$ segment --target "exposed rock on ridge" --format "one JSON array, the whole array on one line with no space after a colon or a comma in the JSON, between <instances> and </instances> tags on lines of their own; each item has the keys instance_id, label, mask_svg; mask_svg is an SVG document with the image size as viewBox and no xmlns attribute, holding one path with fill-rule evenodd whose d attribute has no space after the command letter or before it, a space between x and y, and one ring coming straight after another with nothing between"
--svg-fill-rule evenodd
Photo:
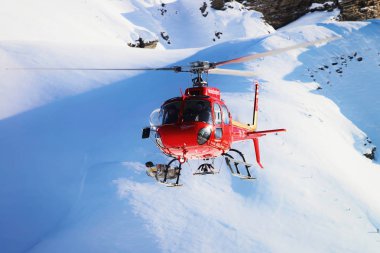
<instances>
[{"instance_id":1,"label":"exposed rock on ridge","mask_svg":"<svg viewBox=\"0 0 380 253\"><path fill-rule=\"evenodd\" d=\"M341 14L341 20L350 21L354 21L370 19L375 18L380 18L380 1L378 0L343 0L340 2Z\"/></svg>"},{"instance_id":2,"label":"exposed rock on ridge","mask_svg":"<svg viewBox=\"0 0 380 253\"><path fill-rule=\"evenodd\" d=\"M286 25L309 12L318 11L331 11L338 7L341 11L340 20L349 21L353 21L364 20L372 18L380 18L380 0L301 0L280 0L276 1L270 0L235 0L245 5L248 9L253 9L262 13L266 21L276 29ZM225 2L229 2L232 0L211 0L211 5L214 9L223 10ZM310 8L314 2L321 5L315 8Z\"/></svg>"},{"instance_id":3,"label":"exposed rock on ridge","mask_svg":"<svg viewBox=\"0 0 380 253\"><path fill-rule=\"evenodd\" d=\"M311 0L281 0L277 1L265 0L250 0L246 1L239 1L244 3L248 8L256 10L263 13L265 20L276 29L281 27L297 19L308 12L311 4Z\"/></svg>"}]
</instances>

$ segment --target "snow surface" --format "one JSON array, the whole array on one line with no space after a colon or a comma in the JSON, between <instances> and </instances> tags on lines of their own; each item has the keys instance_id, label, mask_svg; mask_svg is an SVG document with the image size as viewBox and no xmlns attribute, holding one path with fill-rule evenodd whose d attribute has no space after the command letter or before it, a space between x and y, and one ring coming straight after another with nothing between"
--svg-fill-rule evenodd
<instances>
[{"instance_id":1,"label":"snow surface","mask_svg":"<svg viewBox=\"0 0 380 253\"><path fill-rule=\"evenodd\" d=\"M378 198L380 175L380 166L360 154L367 136L378 146L380 118L378 103L379 87L379 21L338 23L322 20L311 14L281 30L270 34L257 13L243 10L241 15L234 14L238 6L229 15L208 9L211 22L206 22L199 9L204 1L166 1L167 17L178 11L175 22L164 21L160 13L161 1L56 1L39 0L32 3L5 1L0 12L1 97L0 104L0 252L301 252L379 252L380 205ZM217 61L328 37L337 34L343 39L307 49L301 49L248 63L227 66L232 68L255 70L261 83L259 129L286 128L288 132L261 138L262 161L266 170L255 170L256 182L246 182L231 176L219 160L220 175L202 177L192 176L192 170L199 162L193 161L182 170L184 187L172 189L155 184L144 172L145 161L165 162L165 158L150 141L140 140L141 128L149 124L149 114L166 99L177 95L190 84L188 75L157 72L144 73L11 71L4 68L13 67L58 66L83 67L130 67L180 65L196 60ZM209 83L218 87L236 119L249 122L253 105L252 79L209 75ZM130 48L125 43L141 31L157 38L163 26L174 42L170 46L161 40L159 48L154 50ZM235 145L247 155L248 161L254 162L253 144L248 142ZM216 26L227 29L216 45L212 38ZM184 27L187 31L182 35L178 30ZM329 70L319 70L327 64ZM205 31L213 32L206 38ZM342 67L342 73L335 72Z\"/></svg>"},{"instance_id":2,"label":"snow surface","mask_svg":"<svg viewBox=\"0 0 380 253\"><path fill-rule=\"evenodd\" d=\"M0 16L0 64L9 68L32 67L90 67L119 68L124 66L128 68L149 67L159 67L195 53L194 48L203 47L240 37L253 37L274 32L273 28L261 20L262 15L258 12L245 10L240 4L234 3L225 11L216 11L207 6L207 16L203 17L200 7L204 1L183 0L179 1L141 0L122 1L116 0L105 1L95 0L82 1L72 0L65 1L59 0L13 1L3 0ZM63 77L62 72L13 72L0 69L2 80L0 81L1 93L5 99L0 100L0 119L4 118L41 105L118 81L135 74L135 73L96 72L86 73L79 71L67 73ZM138 50L127 47L127 43L135 43L139 36L148 41L159 39L158 49L172 48L176 49L185 48L179 51ZM170 44L161 37L162 32L169 36Z\"/></svg>"}]
</instances>

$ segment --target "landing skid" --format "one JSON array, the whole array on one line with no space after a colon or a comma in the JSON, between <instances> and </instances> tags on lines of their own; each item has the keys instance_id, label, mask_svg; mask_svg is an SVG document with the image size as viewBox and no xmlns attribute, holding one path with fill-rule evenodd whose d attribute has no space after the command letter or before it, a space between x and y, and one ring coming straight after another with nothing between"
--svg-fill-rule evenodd
<instances>
[{"instance_id":1,"label":"landing skid","mask_svg":"<svg viewBox=\"0 0 380 253\"><path fill-rule=\"evenodd\" d=\"M167 187L178 187L182 186L182 184L178 184L169 182L158 181L158 183L163 185Z\"/></svg>"},{"instance_id":2,"label":"landing skid","mask_svg":"<svg viewBox=\"0 0 380 253\"><path fill-rule=\"evenodd\" d=\"M243 180L255 180L256 178L255 177L251 177L239 174L231 174L234 176L239 178Z\"/></svg>"},{"instance_id":3,"label":"landing skid","mask_svg":"<svg viewBox=\"0 0 380 253\"><path fill-rule=\"evenodd\" d=\"M167 164L158 164L154 165L151 161L146 163L147 170L146 171L147 175L155 179L158 183L166 186L167 187L178 187L183 185L179 183L182 166L178 159L175 158ZM230 149L228 153L223 154L226 164L230 171L232 175L239 178L243 180L252 180L257 179L250 173L251 164L247 163L245 159L243 154L239 151L235 149ZM208 163L205 163L200 165L193 175L205 175L216 174L220 171L216 171L212 164ZM178 163L178 166L173 166L175 162ZM235 160L234 156L239 158Z\"/></svg>"},{"instance_id":4,"label":"landing skid","mask_svg":"<svg viewBox=\"0 0 380 253\"><path fill-rule=\"evenodd\" d=\"M253 177L249 169L252 165L248 163L247 164L243 154L239 151L235 149L230 149L230 152L233 152L237 154L241 159L242 160L239 160L235 159L232 155L227 153L223 154L224 157L228 168L230 169L232 175L241 179L246 180L252 180L257 178ZM239 169L239 165L244 167L246 173L241 172Z\"/></svg>"}]
</instances>

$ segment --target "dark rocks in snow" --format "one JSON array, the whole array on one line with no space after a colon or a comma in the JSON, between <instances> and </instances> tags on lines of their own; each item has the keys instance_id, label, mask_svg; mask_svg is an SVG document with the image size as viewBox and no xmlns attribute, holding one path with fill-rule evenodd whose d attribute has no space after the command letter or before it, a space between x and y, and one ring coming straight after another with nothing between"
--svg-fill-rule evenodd
<instances>
[{"instance_id":1,"label":"dark rocks in snow","mask_svg":"<svg viewBox=\"0 0 380 253\"><path fill-rule=\"evenodd\" d=\"M375 18L379 18L380 16L380 1L376 0L342 0L339 2L339 6L341 10L341 12L340 19L344 21L356 21L370 19Z\"/></svg>"},{"instance_id":2,"label":"dark rocks in snow","mask_svg":"<svg viewBox=\"0 0 380 253\"><path fill-rule=\"evenodd\" d=\"M207 17L208 13L209 12L205 10L207 10L207 6L208 6L206 2L203 2L203 5L199 8L201 12L203 17Z\"/></svg>"},{"instance_id":3,"label":"dark rocks in snow","mask_svg":"<svg viewBox=\"0 0 380 253\"><path fill-rule=\"evenodd\" d=\"M367 137L364 141L365 152L364 150L363 154L364 156L372 160L376 160L375 159L376 146L373 145L371 140Z\"/></svg>"},{"instance_id":4,"label":"dark rocks in snow","mask_svg":"<svg viewBox=\"0 0 380 253\"><path fill-rule=\"evenodd\" d=\"M132 47L141 48L147 48L152 49L156 48L158 41L158 40L149 41L144 39L140 37L137 41L136 39L136 43L128 43L128 46Z\"/></svg>"},{"instance_id":5,"label":"dark rocks in snow","mask_svg":"<svg viewBox=\"0 0 380 253\"><path fill-rule=\"evenodd\" d=\"M161 32L160 34L163 39L169 44L171 44L169 36L166 32Z\"/></svg>"},{"instance_id":6,"label":"dark rocks in snow","mask_svg":"<svg viewBox=\"0 0 380 253\"><path fill-rule=\"evenodd\" d=\"M337 3L336 1L332 1L314 0L313 3L320 3L321 5L312 9L310 9L310 12L321 11L326 11L330 12L337 8Z\"/></svg>"},{"instance_id":7,"label":"dark rocks in snow","mask_svg":"<svg viewBox=\"0 0 380 253\"><path fill-rule=\"evenodd\" d=\"M165 3L162 3L161 6L163 8L159 9L158 9L161 13L161 14L163 17L166 12L167 14L167 10L165 8L165 5L166 7Z\"/></svg>"},{"instance_id":8,"label":"dark rocks in snow","mask_svg":"<svg viewBox=\"0 0 380 253\"><path fill-rule=\"evenodd\" d=\"M211 0L211 6L213 9L220 10L224 10L226 9L225 5L225 1L223 0Z\"/></svg>"},{"instance_id":9,"label":"dark rocks in snow","mask_svg":"<svg viewBox=\"0 0 380 253\"><path fill-rule=\"evenodd\" d=\"M337 56L335 56L331 58L331 62L327 65L328 64L321 64L320 62L319 66L315 66L314 69L308 68L307 67L308 76L315 82L325 83L330 86L333 86L330 84L331 76L335 73L341 77L343 77L343 72L344 74L343 68L347 68L349 64L354 64L353 59L355 59L360 62L364 60L364 59L358 52L354 52L352 53L347 55L345 54ZM323 79L328 79L326 80L320 80L320 76ZM380 57L380 52L379 55Z\"/></svg>"},{"instance_id":10,"label":"dark rocks in snow","mask_svg":"<svg viewBox=\"0 0 380 253\"><path fill-rule=\"evenodd\" d=\"M276 29L284 26L304 15L309 12L322 11L332 11L337 8L339 8L341 12L339 19L345 21L352 21L363 20L380 17L380 0L279 0L275 1L271 0L235 0L241 3L249 9L255 10L263 13L265 20ZM226 10L225 2L226 3L232 0L211 0L211 7L218 10ZM313 8L310 8L313 3L321 4Z\"/></svg>"},{"instance_id":11,"label":"dark rocks in snow","mask_svg":"<svg viewBox=\"0 0 380 253\"><path fill-rule=\"evenodd\" d=\"M375 157L376 147L372 147L369 152L362 154L369 159L374 160L375 160Z\"/></svg>"},{"instance_id":12,"label":"dark rocks in snow","mask_svg":"<svg viewBox=\"0 0 380 253\"><path fill-rule=\"evenodd\" d=\"M311 0L280 0L276 1L270 0L237 0L248 8L259 11L259 12L263 13L265 20L276 29L281 27L297 19L307 13L311 4Z\"/></svg>"},{"instance_id":13,"label":"dark rocks in snow","mask_svg":"<svg viewBox=\"0 0 380 253\"><path fill-rule=\"evenodd\" d=\"M216 32L214 33L215 37L217 37L212 39L214 40L212 41L217 41L215 40L217 39L215 38L220 39L222 34L224 33L221 32Z\"/></svg>"},{"instance_id":14,"label":"dark rocks in snow","mask_svg":"<svg viewBox=\"0 0 380 253\"><path fill-rule=\"evenodd\" d=\"M265 20L276 29L284 26L297 19L305 14L309 12L318 11L330 11L336 8L338 0L279 0L275 1L271 0L235 0L241 3L246 7L260 12L264 15ZM312 3L319 3L322 5L310 10Z\"/></svg>"}]
</instances>

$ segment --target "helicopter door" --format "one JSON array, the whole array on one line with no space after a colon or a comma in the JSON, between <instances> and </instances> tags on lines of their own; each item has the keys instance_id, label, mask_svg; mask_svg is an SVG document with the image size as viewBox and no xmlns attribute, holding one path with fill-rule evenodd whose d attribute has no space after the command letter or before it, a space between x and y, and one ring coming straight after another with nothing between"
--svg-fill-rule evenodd
<instances>
[{"instance_id":1,"label":"helicopter door","mask_svg":"<svg viewBox=\"0 0 380 253\"><path fill-rule=\"evenodd\" d=\"M214 115L215 133L215 139L216 141L221 140L223 136L222 121L222 114L220 105L216 103L214 103L214 108L213 106L214 111Z\"/></svg>"}]
</instances>

